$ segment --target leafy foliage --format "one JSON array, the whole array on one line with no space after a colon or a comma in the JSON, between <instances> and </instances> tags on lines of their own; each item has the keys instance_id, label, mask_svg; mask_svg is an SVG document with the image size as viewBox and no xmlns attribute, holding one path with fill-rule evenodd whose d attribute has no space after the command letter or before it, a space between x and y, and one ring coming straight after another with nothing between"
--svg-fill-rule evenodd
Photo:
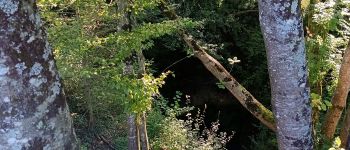
<instances>
[{"instance_id":1,"label":"leafy foliage","mask_svg":"<svg viewBox=\"0 0 350 150\"><path fill-rule=\"evenodd\" d=\"M348 5L341 0L334 1L330 0L329 1L319 2L315 2L311 1L305 11L306 29L307 35L306 40L309 74L309 81L311 89L311 96L313 111L314 133L315 131L314 139L316 148L324 147L328 144L319 145L319 141L323 139L320 130L320 123L325 115L319 111L325 111L332 106L330 102L337 82L338 71L340 67L341 57L342 51L345 49L347 42L349 30L345 30L347 25L342 24L346 19L345 12L348 12Z\"/></svg>"},{"instance_id":2,"label":"leafy foliage","mask_svg":"<svg viewBox=\"0 0 350 150\"><path fill-rule=\"evenodd\" d=\"M127 135L126 114L149 112L148 125L150 138L154 149L223 149L231 137L218 131L218 122L213 123L210 127L205 127L203 114L198 113L196 117L187 116L185 120L177 119L195 108L191 107L179 107L179 100L182 93L177 93L172 108L160 95L159 89L165 84L164 80L169 73L163 73L155 68L153 63L148 63L145 74L140 77L139 73L124 75L125 60L134 59L133 55L142 51L148 51L155 55L167 53L171 55L180 50L185 50L189 57L193 55L176 36L179 30L186 30L202 41L201 45L207 48L209 53L219 60L254 95L269 107L270 97L265 50L258 20L257 5L256 1L218 0L207 1L193 0L171 0L172 6L182 18L177 20L168 21L161 13L157 6L161 0L122 0L118 1L108 0L40 0L38 5L41 9L45 25L48 29L50 43L52 43L59 70L64 81L66 94L73 114L77 133L82 143L86 149L93 147L97 136L102 136L110 139L111 145L120 149L126 149ZM311 96L312 106L319 116L315 117L316 143L322 138L319 134L319 123L322 119L324 111L331 107L330 101L335 86L337 82L336 78L343 49L350 34L349 13L349 3L344 0L331 0L318 2L309 0L302 0L302 10L304 11L309 77L312 92ZM269 149L277 147L273 134L258 126L259 133L251 138L251 149ZM123 2L131 3L123 10L117 9ZM139 67L137 63L132 63L135 70ZM160 77L155 77L154 72L159 72ZM223 88L222 83L217 83L218 88ZM124 20L131 17L135 22ZM337 143L332 147L338 149ZM159 95L161 100L155 100ZM101 149L106 148L101 145Z\"/></svg>"},{"instance_id":3,"label":"leafy foliage","mask_svg":"<svg viewBox=\"0 0 350 150\"><path fill-rule=\"evenodd\" d=\"M198 26L198 22L194 22L188 19L181 19L183 20L168 21L164 21L161 23L156 23L152 24L150 23L146 23L134 29L130 32L126 31L117 33L105 38L106 43L109 47L113 48L118 51L117 55L121 60L131 55L133 51L138 51L147 49L153 46L153 42L149 39L157 38L169 34L174 34L179 30L185 28L192 28Z\"/></svg>"},{"instance_id":4,"label":"leafy foliage","mask_svg":"<svg viewBox=\"0 0 350 150\"><path fill-rule=\"evenodd\" d=\"M228 135L224 132L219 132L219 125L218 121L211 124L211 127L206 127L204 121L204 111L202 114L199 110L197 114L198 115L193 118L189 112L189 111L195 109L192 107L180 107L177 105L173 105L173 107L169 107L165 99L161 99L156 101L155 110L149 115L149 119L148 124L150 128L150 134L153 140L151 142L153 149L177 149L200 150L225 149L226 143L231 139L233 135ZM177 119L177 116L185 114L187 116L186 120ZM164 116L160 109L165 110L165 114ZM175 97L176 101L177 104L180 99Z\"/></svg>"},{"instance_id":5,"label":"leafy foliage","mask_svg":"<svg viewBox=\"0 0 350 150\"><path fill-rule=\"evenodd\" d=\"M346 42L347 36L340 32L342 27L341 23L344 19L343 12L348 10L342 1L335 1L331 0L324 2L319 2L315 4L311 4L306 18L307 22L307 29L308 35L306 39L306 44L308 52L308 64L310 73L309 77L311 85L314 90L312 91L322 95L322 90L318 89L320 86L324 86L324 83L334 87L335 83L334 80L329 83L325 83L325 77L330 74L331 76L335 76L337 73L336 64L338 64L336 59L331 57L331 56L340 52L341 54L341 49L344 49L347 43ZM328 94L332 94L331 90ZM315 91L317 88L318 92Z\"/></svg>"},{"instance_id":6,"label":"leafy foliage","mask_svg":"<svg viewBox=\"0 0 350 150\"><path fill-rule=\"evenodd\" d=\"M311 93L311 98L312 102L311 105L313 108L317 108L318 111L325 111L330 107L332 106L331 102L326 100L323 101L320 95L313 93Z\"/></svg>"},{"instance_id":7,"label":"leafy foliage","mask_svg":"<svg viewBox=\"0 0 350 150\"><path fill-rule=\"evenodd\" d=\"M159 93L159 89L164 83L164 79L170 72L162 74L159 78L155 78L153 75L146 72L142 78L138 79L135 74L126 76L123 74L124 60L129 58L133 53L153 47L153 39L168 35L174 34L179 30L196 27L201 23L187 19L182 19L171 21L163 21L152 23L142 23L127 31L121 31L118 25L122 14L115 11L115 5L101 0L99 1L84 0L74 1L47 1L43 0L39 2L48 30L50 41L53 45L55 55L59 69L65 84L65 89L74 117L74 121L77 133L83 146L87 148L92 147L98 147L103 148L104 145L93 145L89 144L96 142L96 137L105 137L112 140L110 144L121 149L126 149L127 134L126 113L132 112L137 114L148 111L152 108L152 101ZM143 0L141 1L135 1L124 13L132 12L136 15L147 9L154 8L158 2L150 0ZM176 121L174 116L171 121ZM134 63L135 68L139 67ZM187 130L192 129L188 127Z\"/></svg>"},{"instance_id":8,"label":"leafy foliage","mask_svg":"<svg viewBox=\"0 0 350 150\"><path fill-rule=\"evenodd\" d=\"M138 114L148 111L151 109L152 99L153 101L154 97L160 94L158 89L165 83L164 80L165 78L170 72L166 73L164 73L158 78L156 78L150 75L145 74L141 79L131 79L127 77L117 77L119 76L114 77L114 78L116 82L119 90L124 91L120 96L123 98L121 99L125 99L124 104L126 104L126 108L128 112L132 112Z\"/></svg>"}]
</instances>

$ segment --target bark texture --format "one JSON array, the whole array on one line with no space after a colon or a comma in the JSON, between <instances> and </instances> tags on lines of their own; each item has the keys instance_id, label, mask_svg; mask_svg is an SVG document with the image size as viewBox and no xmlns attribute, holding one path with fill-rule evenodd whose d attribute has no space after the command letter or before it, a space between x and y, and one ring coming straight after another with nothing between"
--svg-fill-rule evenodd
<instances>
[{"instance_id":1,"label":"bark texture","mask_svg":"<svg viewBox=\"0 0 350 150\"><path fill-rule=\"evenodd\" d=\"M139 136L137 131L138 131L136 122L136 118L135 115L128 115L128 150L138 150L140 149Z\"/></svg>"},{"instance_id":2,"label":"bark texture","mask_svg":"<svg viewBox=\"0 0 350 150\"><path fill-rule=\"evenodd\" d=\"M0 117L0 149L6 150L35 149L67 149L65 150L77 149L75 136L71 118L65 98L58 73L56 69L54 58L44 30L36 7L35 0L0 0L0 108L1 112Z\"/></svg>"},{"instance_id":3,"label":"bark texture","mask_svg":"<svg viewBox=\"0 0 350 150\"><path fill-rule=\"evenodd\" d=\"M290 149L301 149L305 150L312 149L313 144L312 141L311 112L310 99L309 101L310 90L307 83L307 77L306 54L302 20L300 10L300 5L298 0L259 0L259 18L267 52L268 62L268 67L270 79L272 99L272 104L277 126L277 134L279 149L283 150Z\"/></svg>"},{"instance_id":4,"label":"bark texture","mask_svg":"<svg viewBox=\"0 0 350 150\"><path fill-rule=\"evenodd\" d=\"M235 96L240 103L253 115L271 130L276 131L276 128L272 112L264 106L248 91L241 85L235 79L215 58L206 53L205 48L199 45L197 41L190 36L189 34L184 31L180 31L181 36L188 46L194 50L194 56L201 60L203 64L215 77L223 83L225 87L229 90L231 94ZM161 8L167 15L171 19L177 19L178 17L174 11L167 7L167 4L163 1L161 4Z\"/></svg>"},{"instance_id":5,"label":"bark texture","mask_svg":"<svg viewBox=\"0 0 350 150\"><path fill-rule=\"evenodd\" d=\"M350 51L349 42L342 61L341 67L339 73L338 83L336 89L332 98L332 106L328 111L326 115L325 121L323 125L323 133L328 140L332 140L338 123L341 117L343 110L346 105L347 96L349 91L350 85Z\"/></svg>"},{"instance_id":6,"label":"bark texture","mask_svg":"<svg viewBox=\"0 0 350 150\"><path fill-rule=\"evenodd\" d=\"M332 128L327 126L331 126L335 129L327 129L328 132L328 130L332 130L333 134L334 134L336 126L337 123L333 123L336 121L338 122L341 116L342 111L345 106L346 106L346 102L348 95L350 87L350 40L344 54L339 74L338 84L332 100L332 108L328 111L333 111L328 114L327 112L327 116L325 124L324 123L325 128ZM340 137L342 142L342 147L345 147L346 142L349 136L350 128L350 110L348 107L346 114L345 123L344 121L343 126L341 129ZM334 114L334 117L340 117L336 119L338 120L332 120L333 119L331 115ZM332 121L327 122L327 119L328 119ZM330 135L333 137L333 135L329 134ZM327 135L325 131L325 135ZM333 103L334 100L334 105ZM334 110L331 109L333 108Z\"/></svg>"},{"instance_id":7,"label":"bark texture","mask_svg":"<svg viewBox=\"0 0 350 150\"><path fill-rule=\"evenodd\" d=\"M349 144L350 137L349 139L350 125L350 109L348 109L346 113L345 119L342 127L340 133L341 144L341 148L346 148L348 150L350 149L349 145L350 143Z\"/></svg>"},{"instance_id":8,"label":"bark texture","mask_svg":"<svg viewBox=\"0 0 350 150\"><path fill-rule=\"evenodd\" d=\"M140 140L141 150L148 150L150 149L148 137L147 130L146 114L147 113L143 113L140 120L141 123L140 124L139 131L140 129Z\"/></svg>"}]
</instances>

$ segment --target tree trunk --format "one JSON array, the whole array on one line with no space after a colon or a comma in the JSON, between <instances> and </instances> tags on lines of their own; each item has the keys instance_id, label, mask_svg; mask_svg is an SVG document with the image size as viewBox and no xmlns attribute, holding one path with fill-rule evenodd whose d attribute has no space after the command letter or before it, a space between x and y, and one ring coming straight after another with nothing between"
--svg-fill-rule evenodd
<instances>
[{"instance_id":1,"label":"tree trunk","mask_svg":"<svg viewBox=\"0 0 350 150\"><path fill-rule=\"evenodd\" d=\"M144 112L141 116L140 123L140 128L139 126L140 134L140 141L141 149L144 150L148 150L150 149L149 144L148 136L147 132L146 115Z\"/></svg>"},{"instance_id":2,"label":"tree trunk","mask_svg":"<svg viewBox=\"0 0 350 150\"><path fill-rule=\"evenodd\" d=\"M136 116L134 115L128 115L128 150L139 150L140 148L139 143L140 145L139 141L139 137L137 133L138 133L137 129Z\"/></svg>"},{"instance_id":3,"label":"tree trunk","mask_svg":"<svg viewBox=\"0 0 350 150\"><path fill-rule=\"evenodd\" d=\"M341 146L341 148L344 148L349 149L350 148L349 146L350 142L349 144L350 137L349 139L350 125L350 110L348 107L346 114L344 122L340 132Z\"/></svg>"},{"instance_id":4,"label":"tree trunk","mask_svg":"<svg viewBox=\"0 0 350 150\"><path fill-rule=\"evenodd\" d=\"M277 134L279 149L301 149L305 150L312 149L313 144L312 141L311 112L310 99L309 101L310 90L307 83L308 78L306 63L306 54L300 5L298 0L285 0L279 1L275 0L271 1L263 0L259 0L259 18L267 52L268 62L268 68L270 77L272 100L272 104L277 125Z\"/></svg>"},{"instance_id":5,"label":"tree trunk","mask_svg":"<svg viewBox=\"0 0 350 150\"><path fill-rule=\"evenodd\" d=\"M9 150L32 149L78 149L76 143L76 138L74 133L72 121L65 98L61 82L56 67L52 51L47 40L46 34L43 28L37 8L34 0L0 0L0 97L1 112L0 119L0 149Z\"/></svg>"},{"instance_id":6,"label":"tree trunk","mask_svg":"<svg viewBox=\"0 0 350 150\"><path fill-rule=\"evenodd\" d=\"M350 85L350 40L347 47L345 51L342 62L339 74L338 84L332 100L332 108L327 112L326 121L324 125L325 128L331 128L332 127L327 127L332 125L334 126L332 130L334 135L334 131L336 127L336 123L334 124L331 117L333 117L330 115L334 115L334 117L340 117L336 120L334 119L334 122L337 121L338 122L341 116L342 111L345 106L346 106L346 102L349 91ZM350 131L350 110L349 107L346 113L346 118L343 126L341 129L340 137L342 142L342 146L344 147ZM327 119L331 120L332 121L327 122ZM326 131L330 130L332 129L329 129ZM328 132L323 132L326 133Z\"/></svg>"},{"instance_id":7,"label":"tree trunk","mask_svg":"<svg viewBox=\"0 0 350 150\"><path fill-rule=\"evenodd\" d=\"M146 119L147 117L145 112L143 112L140 117L139 131L140 133L140 141L141 149L144 150L148 150L150 149L149 144L148 136L147 131L147 124ZM138 56L139 72L139 78L142 78L143 76L146 72L145 62L145 58L142 51L141 51L136 55Z\"/></svg>"},{"instance_id":8,"label":"tree trunk","mask_svg":"<svg viewBox=\"0 0 350 150\"><path fill-rule=\"evenodd\" d=\"M350 40L344 55L339 73L339 75L337 87L332 98L332 106L328 111L326 115L325 121L323 125L323 132L327 140L332 140L338 123L341 117L342 113L343 110L346 105L347 96L349 91L350 85L350 49Z\"/></svg>"},{"instance_id":9,"label":"tree trunk","mask_svg":"<svg viewBox=\"0 0 350 150\"><path fill-rule=\"evenodd\" d=\"M128 122L127 120L128 128L128 149L131 150L140 150L138 128L138 124L136 120L137 118L136 114L131 112L128 112L127 116ZM123 74L130 77L135 77L132 75L136 74L134 73L133 62L133 56L132 56L125 61L124 60L125 66L123 70Z\"/></svg>"},{"instance_id":10,"label":"tree trunk","mask_svg":"<svg viewBox=\"0 0 350 150\"><path fill-rule=\"evenodd\" d=\"M266 126L273 131L276 131L276 128L272 112L264 106L257 100L254 98L255 97L241 85L235 79L215 58L206 53L205 48L201 47L195 39L194 39L184 31L180 31L182 38L186 43L189 47L193 49L195 55L194 56L201 60L203 64L218 80L224 84L224 85L250 113L259 120ZM174 10L170 9L164 1L161 2L161 8L168 17L173 20L178 18Z\"/></svg>"},{"instance_id":11,"label":"tree trunk","mask_svg":"<svg viewBox=\"0 0 350 150\"><path fill-rule=\"evenodd\" d=\"M131 13L128 9L132 9L131 5L132 1L126 0L120 0L118 1L117 2L117 13L121 15L122 16L118 18L119 23L118 24L118 32L121 31L131 31L133 22L132 18ZM140 137L139 126L136 119L137 119L137 114L133 113L130 112L127 116L128 132L128 149L131 150L139 150L140 148ZM135 77L135 71L133 66L134 60L134 55L132 55L124 61L125 66L123 70L123 75L131 77Z\"/></svg>"}]
</instances>

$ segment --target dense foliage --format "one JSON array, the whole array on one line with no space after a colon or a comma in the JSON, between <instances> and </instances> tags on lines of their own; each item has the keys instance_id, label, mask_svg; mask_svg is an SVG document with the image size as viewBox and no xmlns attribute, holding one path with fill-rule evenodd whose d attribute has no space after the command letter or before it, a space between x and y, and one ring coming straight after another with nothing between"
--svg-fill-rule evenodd
<instances>
[{"instance_id":1,"label":"dense foliage","mask_svg":"<svg viewBox=\"0 0 350 150\"><path fill-rule=\"evenodd\" d=\"M174 73L167 70L178 63L193 56L193 51L187 47L177 34L185 30L189 32L207 48L209 53L218 60L257 98L268 107L270 106L270 91L265 50L258 20L257 2L253 0L244 1L236 0L213 0L209 1L189 0L170 0L171 5L182 18L175 20L169 20L163 13L159 6L161 0L142 0L128 1L130 6L123 12L118 11L117 7L123 1L103 0L41 0L39 4L45 24L48 30L50 42L55 50L55 56L60 73L64 81L65 90L74 118L75 128L83 149L127 149L127 114L132 113L140 114L146 112L148 116L147 126L151 145L153 149L223 149L232 142L231 131L219 129L220 120L212 122L206 120L206 114L196 108L184 104L191 99L177 91L174 99L164 97L170 93L160 93L160 88L168 83L166 77L174 80L187 75ZM324 113L331 106L330 101L336 83L342 52L345 48L350 34L349 13L349 2L341 0L320 2L309 0L302 0L302 6L304 17L305 30L312 104L314 109L314 137L317 145L321 138L320 127ZM250 149L276 149L276 141L273 133L256 122L251 122L259 126L251 129L258 132L245 135L250 140L240 147ZM137 70L141 67L135 54L146 52L146 72L142 73L142 78ZM125 74L126 60L136 60L132 64L134 72L130 74ZM132 27L120 25L125 14L133 19ZM218 86L216 90L222 90L223 86L216 79L207 80L214 81ZM175 57L159 59L163 56ZM211 99L212 103L216 103L216 99ZM183 59L175 60L178 56Z\"/></svg>"}]
</instances>

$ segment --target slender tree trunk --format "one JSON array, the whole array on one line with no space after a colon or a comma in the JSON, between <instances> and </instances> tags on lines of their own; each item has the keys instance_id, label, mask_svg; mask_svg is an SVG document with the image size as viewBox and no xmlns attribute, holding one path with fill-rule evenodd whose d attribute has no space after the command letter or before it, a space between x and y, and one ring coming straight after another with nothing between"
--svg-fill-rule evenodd
<instances>
[{"instance_id":1,"label":"slender tree trunk","mask_svg":"<svg viewBox=\"0 0 350 150\"><path fill-rule=\"evenodd\" d=\"M327 126L331 126L335 129L327 129L327 131L332 130L333 134L336 127L335 121L339 121L343 109L346 105L346 102L349 91L350 85L350 40L347 47L345 51L342 62L339 74L338 84L332 100L332 108L327 113L327 117L324 126L326 128L332 128ZM348 138L350 130L350 109L348 108L346 113L346 117L345 120L341 129L340 137L342 142L342 146L344 147ZM334 121L332 121L333 117L330 115L334 115ZM328 132L325 131L326 137ZM331 139L330 136L327 138ZM340 117L336 119L336 117Z\"/></svg>"},{"instance_id":2,"label":"slender tree trunk","mask_svg":"<svg viewBox=\"0 0 350 150\"><path fill-rule=\"evenodd\" d=\"M231 94L235 96L240 103L255 117L259 120L266 126L273 131L276 131L276 128L272 112L264 106L248 91L241 85L235 79L215 58L206 53L205 48L199 45L197 41L184 31L180 31L181 37L191 49L193 49L195 56L200 59L203 64L219 81L223 83L225 87L229 90ZM169 18L174 20L180 18L176 14L174 10L170 9L164 1L161 2L161 8L164 12Z\"/></svg>"},{"instance_id":3,"label":"slender tree trunk","mask_svg":"<svg viewBox=\"0 0 350 150\"><path fill-rule=\"evenodd\" d=\"M149 150L149 144L147 131L146 122L146 114L144 111L143 113L137 114L129 114L128 119L129 135L129 149L132 148L132 150ZM144 73L146 72L145 69L145 59L142 51L137 54L138 63L139 65L138 78L142 78ZM128 62L129 67L126 68L129 68L128 74L130 75L134 74L134 69L132 66L135 57L133 55Z\"/></svg>"},{"instance_id":4,"label":"slender tree trunk","mask_svg":"<svg viewBox=\"0 0 350 150\"><path fill-rule=\"evenodd\" d=\"M312 139L311 116L311 109L309 97L310 91L307 82L306 51L305 46L302 19L300 11L300 5L298 0L283 0L279 1L275 0L271 1L265 0L259 0L260 21L266 47L268 60L268 66L270 78L272 99L272 104L277 125L277 134L279 149L283 150L288 149L296 149L311 150L313 146Z\"/></svg>"},{"instance_id":5,"label":"slender tree trunk","mask_svg":"<svg viewBox=\"0 0 350 150\"><path fill-rule=\"evenodd\" d=\"M66 150L77 149L77 141L74 133L72 121L65 98L61 82L56 67L52 51L47 40L46 34L43 28L37 8L34 0L0 0L0 97L0 149L5 150L38 149L64 149Z\"/></svg>"},{"instance_id":6,"label":"slender tree trunk","mask_svg":"<svg viewBox=\"0 0 350 150\"><path fill-rule=\"evenodd\" d=\"M129 123L130 131L131 132L136 132L136 141L131 141L130 145L132 144L137 145L133 148L140 150L149 150L149 144L147 131L146 122L146 114L147 113L143 112L139 114L130 114L137 117L134 117L134 123L130 124ZM138 74L137 76L140 80L143 76L146 72L145 67L145 58L142 52L142 50L139 51L141 52L136 52L138 66ZM136 23L135 24L135 19L131 12L129 10L126 15L128 26L129 31L131 31L131 30ZM131 11L133 8L133 0L129 0L128 2L128 6ZM136 131L131 131L132 130L134 130L131 128L136 128ZM129 61L134 62L134 59ZM131 119L130 122L132 122Z\"/></svg>"},{"instance_id":7,"label":"slender tree trunk","mask_svg":"<svg viewBox=\"0 0 350 150\"><path fill-rule=\"evenodd\" d=\"M338 82L337 87L332 98L332 106L328 111L326 115L325 121L323 125L323 132L327 140L332 140L338 123L341 117L343 110L346 105L347 96L349 91L350 85L350 45L350 41L343 57L342 63L340 68Z\"/></svg>"},{"instance_id":8,"label":"slender tree trunk","mask_svg":"<svg viewBox=\"0 0 350 150\"><path fill-rule=\"evenodd\" d=\"M129 112L128 117L127 115L128 122L127 120L128 126L128 149L131 150L138 150L140 149L139 142L139 135L138 124L136 120L137 118L136 114ZM123 74L127 76L134 77L135 72L134 74L133 61L133 56L127 59L130 59L124 62L125 64L125 66L123 70Z\"/></svg>"},{"instance_id":9,"label":"slender tree trunk","mask_svg":"<svg viewBox=\"0 0 350 150\"><path fill-rule=\"evenodd\" d=\"M137 150L141 149L139 147L139 141L138 137L139 137L137 133L138 133L137 130L136 116L134 115L128 115L128 150Z\"/></svg>"},{"instance_id":10,"label":"slender tree trunk","mask_svg":"<svg viewBox=\"0 0 350 150\"><path fill-rule=\"evenodd\" d=\"M132 9L130 5L131 5L132 1L126 0L121 0L117 1L117 13L121 15L121 16L118 20L119 22L118 27L118 31L131 31L132 25L131 12L127 9ZM139 150L140 148L140 143L139 126L136 120L137 119L137 115L133 113L129 113L127 117L128 131L128 149L131 150ZM135 77L135 71L133 66L134 60L133 61L134 56L130 56L125 62L124 60L125 66L123 72L124 75L132 77Z\"/></svg>"},{"instance_id":11,"label":"slender tree trunk","mask_svg":"<svg viewBox=\"0 0 350 150\"><path fill-rule=\"evenodd\" d=\"M146 115L147 114L143 113L140 120L141 121L139 129L140 129L140 137L141 149L144 150L148 150L150 149L149 144L148 136L147 131L146 116Z\"/></svg>"},{"instance_id":12,"label":"slender tree trunk","mask_svg":"<svg viewBox=\"0 0 350 150\"><path fill-rule=\"evenodd\" d=\"M146 119L147 117L145 112L143 112L140 116L139 133L140 131L140 141L141 149L144 150L148 150L150 149L149 144L148 136L147 131L147 126ZM139 72L139 78L142 78L146 72L145 59L145 58L142 51L141 51L136 55L138 56Z\"/></svg>"}]
</instances>

